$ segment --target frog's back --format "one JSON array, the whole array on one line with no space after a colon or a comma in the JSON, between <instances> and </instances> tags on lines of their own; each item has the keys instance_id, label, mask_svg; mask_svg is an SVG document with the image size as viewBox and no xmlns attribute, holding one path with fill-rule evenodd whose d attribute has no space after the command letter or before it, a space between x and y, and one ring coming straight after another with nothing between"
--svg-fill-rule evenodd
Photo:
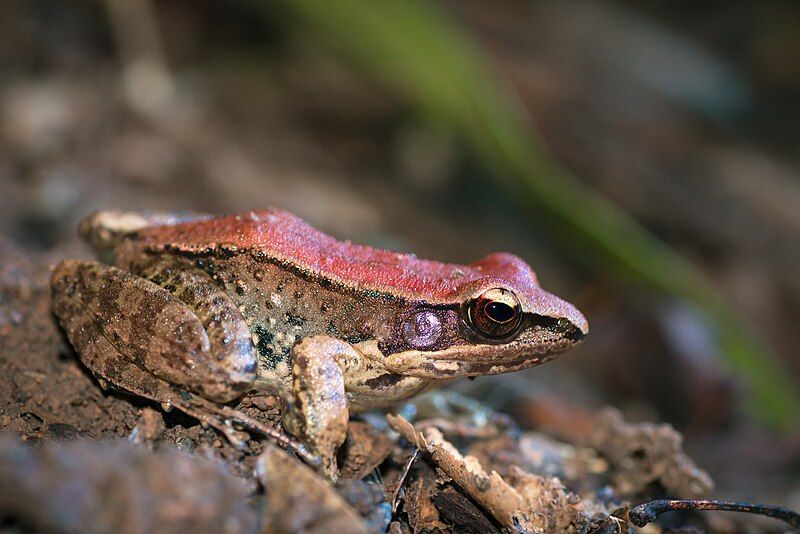
<instances>
[{"instance_id":1,"label":"frog's back","mask_svg":"<svg viewBox=\"0 0 800 534\"><path fill-rule=\"evenodd\" d=\"M538 286L535 275L527 264L515 256L501 253L490 255L469 265L460 265L420 259L416 256L340 241L314 228L299 218L285 211L269 209L230 216L195 220L180 223L146 227L135 231L131 236L153 249L166 249L198 254L216 250L232 253L249 252L258 254L267 260L293 267L310 276L328 279L333 283L361 290L371 290L379 293L390 287L393 295L401 295L411 300L438 301L442 303L456 302L462 289L474 281L488 277L498 277L519 286Z\"/></svg>"}]
</instances>

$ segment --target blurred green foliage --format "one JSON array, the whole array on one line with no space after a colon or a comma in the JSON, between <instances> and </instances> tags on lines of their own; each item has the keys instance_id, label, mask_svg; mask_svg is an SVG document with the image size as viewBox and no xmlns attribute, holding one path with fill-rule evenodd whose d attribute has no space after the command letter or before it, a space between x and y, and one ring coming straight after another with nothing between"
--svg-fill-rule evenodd
<instances>
[{"instance_id":1,"label":"blurred green foliage","mask_svg":"<svg viewBox=\"0 0 800 534\"><path fill-rule=\"evenodd\" d=\"M593 269L602 269L624 284L644 285L673 296L696 308L704 315L731 365L751 387L754 410L768 423L784 428L795 420L800 410L800 398L790 376L736 315L708 277L699 268L658 239L610 201L569 172L547 150L525 110L517 102L514 91L503 85L493 72L482 50L436 5L423 0L372 0L368 3L351 0L291 0L282 5L302 18L312 29L332 40L333 44L400 92L431 119L446 127L474 149L502 186L538 212L559 238L558 242L570 248Z\"/></svg>"}]
</instances>

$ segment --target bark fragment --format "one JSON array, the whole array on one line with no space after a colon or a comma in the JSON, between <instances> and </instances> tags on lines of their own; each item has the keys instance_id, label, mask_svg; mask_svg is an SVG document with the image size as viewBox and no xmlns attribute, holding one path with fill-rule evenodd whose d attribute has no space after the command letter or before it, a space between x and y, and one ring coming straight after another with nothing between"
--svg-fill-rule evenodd
<instances>
[{"instance_id":1,"label":"bark fragment","mask_svg":"<svg viewBox=\"0 0 800 534\"><path fill-rule=\"evenodd\" d=\"M307 466L273 444L266 441L263 445L263 451L256 462L256 475L264 489L265 495L262 519L262 534L302 532L325 534L333 532L366 533L367 529L358 515L336 491L330 483Z\"/></svg>"},{"instance_id":2,"label":"bark fragment","mask_svg":"<svg viewBox=\"0 0 800 534\"><path fill-rule=\"evenodd\" d=\"M490 534L499 533L500 531L486 514L469 499L452 486L448 486L433 496L433 502L446 518L448 522L454 525L458 532L478 534Z\"/></svg>"},{"instance_id":3,"label":"bark fragment","mask_svg":"<svg viewBox=\"0 0 800 534\"><path fill-rule=\"evenodd\" d=\"M448 529L441 520L439 512L433 501L434 495L439 491L434 471L426 465L419 472L415 479L405 488L403 508L408 517L410 526L415 534L431 532L437 532Z\"/></svg>"},{"instance_id":4,"label":"bark fragment","mask_svg":"<svg viewBox=\"0 0 800 534\"><path fill-rule=\"evenodd\" d=\"M462 455L451 443L445 440L438 428L428 427L418 430L401 416L388 415L387 419L391 427L412 444L429 454L436 466L464 490L466 494L486 510L503 527L531 532L560 532L566 530L581 530L587 527L591 518L603 514L608 515L604 507L589 500L582 501L578 496L566 490L558 479L540 476L527 473L518 468L512 468L508 482L495 471L487 473L476 457Z\"/></svg>"},{"instance_id":5,"label":"bark fragment","mask_svg":"<svg viewBox=\"0 0 800 534\"><path fill-rule=\"evenodd\" d=\"M588 445L595 449L611 463L613 483L620 495L627 496L634 495L644 490L650 483L659 482L669 494L686 498L700 498L708 495L713 488L713 482L709 475L695 464L682 449L682 437L671 425L665 424L658 425L650 423L631 424L624 421L619 411L611 408L605 408L596 415L594 428L588 440Z\"/></svg>"},{"instance_id":6,"label":"bark fragment","mask_svg":"<svg viewBox=\"0 0 800 534\"><path fill-rule=\"evenodd\" d=\"M359 421L351 421L348 426L346 441L339 452L339 460L340 478L345 479L361 479L370 473L386 459L391 451L392 441L385 433L379 431L369 424Z\"/></svg>"}]
</instances>

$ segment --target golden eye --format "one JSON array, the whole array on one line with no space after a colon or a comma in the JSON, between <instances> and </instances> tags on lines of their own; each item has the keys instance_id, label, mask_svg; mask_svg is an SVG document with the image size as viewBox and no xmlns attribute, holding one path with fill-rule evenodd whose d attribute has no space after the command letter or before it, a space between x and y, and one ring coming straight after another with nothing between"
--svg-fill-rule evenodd
<instances>
[{"instance_id":1,"label":"golden eye","mask_svg":"<svg viewBox=\"0 0 800 534\"><path fill-rule=\"evenodd\" d=\"M492 338L504 338L512 334L520 325L522 317L521 306L516 296L513 292L500 288L494 288L485 291L477 298L472 301L468 309L468 319L472 326L482 335Z\"/></svg>"}]
</instances>

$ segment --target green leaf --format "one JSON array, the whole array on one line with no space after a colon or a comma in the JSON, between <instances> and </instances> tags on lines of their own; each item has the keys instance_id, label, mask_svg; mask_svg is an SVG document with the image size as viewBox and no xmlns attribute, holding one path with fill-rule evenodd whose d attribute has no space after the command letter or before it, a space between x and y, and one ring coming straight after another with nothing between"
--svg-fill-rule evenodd
<instances>
[{"instance_id":1,"label":"green leaf","mask_svg":"<svg viewBox=\"0 0 800 534\"><path fill-rule=\"evenodd\" d=\"M398 90L430 118L452 130L477 152L501 185L545 216L553 231L592 268L603 268L620 281L645 285L688 302L709 318L710 324L729 363L751 387L754 410L767 422L782 428L792 423L800 412L798 389L773 354L759 342L746 325L731 313L729 304L699 268L654 236L621 209L565 169L546 148L525 110L518 104L515 93L499 81L482 50L435 4L419 0L288 0L282 5L300 15L310 26L333 40L334 45Z\"/></svg>"}]
</instances>

